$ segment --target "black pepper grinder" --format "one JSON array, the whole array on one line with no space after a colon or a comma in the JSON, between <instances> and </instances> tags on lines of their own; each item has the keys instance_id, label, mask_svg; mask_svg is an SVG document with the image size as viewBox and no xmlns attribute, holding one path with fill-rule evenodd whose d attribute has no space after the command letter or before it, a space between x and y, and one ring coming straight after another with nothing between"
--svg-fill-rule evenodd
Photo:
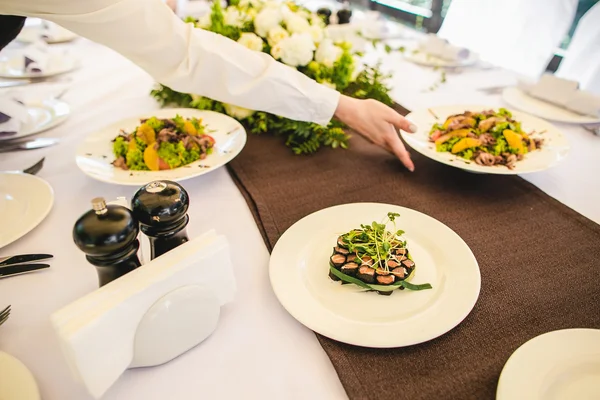
<instances>
[{"instance_id":1,"label":"black pepper grinder","mask_svg":"<svg viewBox=\"0 0 600 400\"><path fill-rule=\"evenodd\" d=\"M349 24L352 16L352 11L347 4L346 2L343 9L338 10L337 14L338 20L338 24Z\"/></svg>"},{"instance_id":2,"label":"black pepper grinder","mask_svg":"<svg viewBox=\"0 0 600 400\"><path fill-rule=\"evenodd\" d=\"M139 267L141 264L137 256L139 245L137 238L139 231L139 225L128 208L118 205L107 205L103 198L94 198L92 202L92 209L80 217L75 224L73 230L73 239L78 248L86 254L86 259L97 268L100 287Z\"/></svg>"},{"instance_id":3,"label":"black pepper grinder","mask_svg":"<svg viewBox=\"0 0 600 400\"><path fill-rule=\"evenodd\" d=\"M132 199L131 206L134 216L139 222L141 231L149 237L151 250L151 260L188 241L186 227L189 221L187 213L189 205L189 196L183 187L175 182L163 180L151 182L138 190Z\"/></svg>"},{"instance_id":4,"label":"black pepper grinder","mask_svg":"<svg viewBox=\"0 0 600 400\"><path fill-rule=\"evenodd\" d=\"M322 18L325 23L325 25L330 25L330 18L332 14L332 11L328 8L321 8L317 10L317 15L318 15Z\"/></svg>"}]
</instances>

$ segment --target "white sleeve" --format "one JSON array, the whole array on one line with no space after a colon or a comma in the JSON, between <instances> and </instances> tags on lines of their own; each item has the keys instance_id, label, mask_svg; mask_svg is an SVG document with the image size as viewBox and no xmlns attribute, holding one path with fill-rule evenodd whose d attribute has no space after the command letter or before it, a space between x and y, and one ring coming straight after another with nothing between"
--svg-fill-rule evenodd
<instances>
[{"instance_id":1,"label":"white sleeve","mask_svg":"<svg viewBox=\"0 0 600 400\"><path fill-rule=\"evenodd\" d=\"M0 14L22 15L42 18L56 23L84 37L112 48L145 70L157 81L177 91L196 94L249 109L264 111L296 120L313 122L324 125L332 118L339 100L339 93L316 82L293 69L276 61L267 54L250 50L222 36L196 28L182 21L160 0L0 0Z\"/></svg>"}]
</instances>

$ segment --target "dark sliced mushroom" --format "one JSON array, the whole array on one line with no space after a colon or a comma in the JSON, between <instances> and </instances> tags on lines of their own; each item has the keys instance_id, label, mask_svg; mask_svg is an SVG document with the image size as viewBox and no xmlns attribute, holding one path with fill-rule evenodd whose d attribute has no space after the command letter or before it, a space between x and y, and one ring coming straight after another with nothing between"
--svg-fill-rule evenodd
<instances>
[{"instance_id":1,"label":"dark sliced mushroom","mask_svg":"<svg viewBox=\"0 0 600 400\"><path fill-rule=\"evenodd\" d=\"M397 267L400 266L400 263L394 260L388 260L387 263L388 268L392 269Z\"/></svg>"},{"instance_id":2,"label":"dark sliced mushroom","mask_svg":"<svg viewBox=\"0 0 600 400\"><path fill-rule=\"evenodd\" d=\"M408 259L406 261L405 259L402 263L405 267L410 269L414 267L415 263L412 260Z\"/></svg>"},{"instance_id":3,"label":"dark sliced mushroom","mask_svg":"<svg viewBox=\"0 0 600 400\"><path fill-rule=\"evenodd\" d=\"M372 266L373 264L373 259L369 256L363 256L365 257L361 257L362 262L361 265L364 266Z\"/></svg>"},{"instance_id":4,"label":"dark sliced mushroom","mask_svg":"<svg viewBox=\"0 0 600 400\"><path fill-rule=\"evenodd\" d=\"M357 260L358 256L355 254L349 254L347 257L347 262L355 262Z\"/></svg>"},{"instance_id":5,"label":"dark sliced mushroom","mask_svg":"<svg viewBox=\"0 0 600 400\"><path fill-rule=\"evenodd\" d=\"M332 273L330 269L329 273L329 277L334 281L340 281L341 279Z\"/></svg>"},{"instance_id":6,"label":"dark sliced mushroom","mask_svg":"<svg viewBox=\"0 0 600 400\"><path fill-rule=\"evenodd\" d=\"M344 248L339 247L335 247L334 249L335 253L346 255L348 255L350 251Z\"/></svg>"},{"instance_id":7,"label":"dark sliced mushroom","mask_svg":"<svg viewBox=\"0 0 600 400\"><path fill-rule=\"evenodd\" d=\"M344 241L342 236L339 236L337 240L338 247L345 248L347 249L348 247L347 243Z\"/></svg>"},{"instance_id":8,"label":"dark sliced mushroom","mask_svg":"<svg viewBox=\"0 0 600 400\"><path fill-rule=\"evenodd\" d=\"M378 268L375 270L377 275L380 275L385 276L390 274L390 272L389 271L382 268Z\"/></svg>"},{"instance_id":9,"label":"dark sliced mushroom","mask_svg":"<svg viewBox=\"0 0 600 400\"><path fill-rule=\"evenodd\" d=\"M408 254L407 253L407 249L403 248L400 248L396 249L395 253L400 256Z\"/></svg>"},{"instance_id":10,"label":"dark sliced mushroom","mask_svg":"<svg viewBox=\"0 0 600 400\"><path fill-rule=\"evenodd\" d=\"M330 260L332 264L334 267L339 269L346 261L346 257L343 255L339 254L335 254L331 256Z\"/></svg>"},{"instance_id":11,"label":"dark sliced mushroom","mask_svg":"<svg viewBox=\"0 0 600 400\"><path fill-rule=\"evenodd\" d=\"M395 281L395 276L393 275L380 275L376 277L377 283L383 285L389 285L394 283Z\"/></svg>"},{"instance_id":12,"label":"dark sliced mushroom","mask_svg":"<svg viewBox=\"0 0 600 400\"><path fill-rule=\"evenodd\" d=\"M396 268L391 271L392 275L393 275L399 279L403 279L406 275L406 271L403 267L400 267Z\"/></svg>"},{"instance_id":13,"label":"dark sliced mushroom","mask_svg":"<svg viewBox=\"0 0 600 400\"><path fill-rule=\"evenodd\" d=\"M359 268L357 264L353 262L351 262L344 264L341 268L341 272L351 276L355 276L358 269Z\"/></svg>"},{"instance_id":14,"label":"dark sliced mushroom","mask_svg":"<svg viewBox=\"0 0 600 400\"><path fill-rule=\"evenodd\" d=\"M375 270L372 268L367 266L363 266L359 268L356 277L359 279L367 283L374 283L375 281Z\"/></svg>"}]
</instances>

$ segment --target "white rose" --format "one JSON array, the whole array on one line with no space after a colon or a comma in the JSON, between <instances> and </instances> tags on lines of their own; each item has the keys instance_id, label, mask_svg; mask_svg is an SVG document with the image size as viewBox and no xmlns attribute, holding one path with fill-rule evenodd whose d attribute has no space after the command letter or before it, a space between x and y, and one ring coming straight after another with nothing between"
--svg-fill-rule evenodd
<instances>
[{"instance_id":1,"label":"white rose","mask_svg":"<svg viewBox=\"0 0 600 400\"><path fill-rule=\"evenodd\" d=\"M311 16L310 22L312 26L317 26L323 28L325 28L325 24L322 18L316 14Z\"/></svg>"},{"instance_id":2,"label":"white rose","mask_svg":"<svg viewBox=\"0 0 600 400\"><path fill-rule=\"evenodd\" d=\"M275 52L280 52L279 57L283 63L293 67L304 66L313 60L315 46L311 36L308 34L295 34L281 41L276 47L280 48Z\"/></svg>"},{"instance_id":3,"label":"white rose","mask_svg":"<svg viewBox=\"0 0 600 400\"><path fill-rule=\"evenodd\" d=\"M239 9L254 8L259 8L262 6L262 2L259 0L240 0L238 4Z\"/></svg>"},{"instance_id":4,"label":"white rose","mask_svg":"<svg viewBox=\"0 0 600 400\"><path fill-rule=\"evenodd\" d=\"M244 119L253 115L254 111L244 108L228 104L224 104L224 107L227 114L232 117L238 119Z\"/></svg>"},{"instance_id":5,"label":"white rose","mask_svg":"<svg viewBox=\"0 0 600 400\"><path fill-rule=\"evenodd\" d=\"M273 46L277 44L282 40L288 37L289 37L289 33L282 27L278 25L270 30L267 35L268 41L271 46Z\"/></svg>"},{"instance_id":6,"label":"white rose","mask_svg":"<svg viewBox=\"0 0 600 400\"><path fill-rule=\"evenodd\" d=\"M225 24L237 27L242 27L245 21L247 14L242 13L237 9L233 7L228 7L224 14L224 20Z\"/></svg>"},{"instance_id":7,"label":"white rose","mask_svg":"<svg viewBox=\"0 0 600 400\"><path fill-rule=\"evenodd\" d=\"M342 56L343 50L339 47L334 44L332 40L326 39L320 43L318 48L315 54L315 60L320 63L328 67L332 67L334 63Z\"/></svg>"},{"instance_id":8,"label":"white rose","mask_svg":"<svg viewBox=\"0 0 600 400\"><path fill-rule=\"evenodd\" d=\"M210 27L211 23L211 13L209 12L201 17L198 22L197 25L198 27L202 29L206 29Z\"/></svg>"},{"instance_id":9,"label":"white rose","mask_svg":"<svg viewBox=\"0 0 600 400\"><path fill-rule=\"evenodd\" d=\"M242 45L252 50L257 51L262 51L264 44L262 38L253 33L248 33L246 32L241 34L241 35L237 42Z\"/></svg>"},{"instance_id":10,"label":"white rose","mask_svg":"<svg viewBox=\"0 0 600 400\"><path fill-rule=\"evenodd\" d=\"M271 54L274 59L279 60L281 57L283 53L283 50L281 46L281 42L279 42L279 43L271 47Z\"/></svg>"},{"instance_id":11,"label":"white rose","mask_svg":"<svg viewBox=\"0 0 600 400\"><path fill-rule=\"evenodd\" d=\"M257 14L254 20L255 30L258 35L262 37L266 37L269 31L275 27L280 25L282 18L281 13L279 9L271 8L265 8Z\"/></svg>"},{"instance_id":12,"label":"white rose","mask_svg":"<svg viewBox=\"0 0 600 400\"><path fill-rule=\"evenodd\" d=\"M287 29L291 34L298 33L304 33L309 31L311 27L307 20L297 15L293 14L291 17L286 20L286 25Z\"/></svg>"},{"instance_id":13,"label":"white rose","mask_svg":"<svg viewBox=\"0 0 600 400\"><path fill-rule=\"evenodd\" d=\"M324 36L324 31L322 28L318 26L312 25L309 29L309 33L311 34L312 38L315 43L319 43L323 40Z\"/></svg>"},{"instance_id":14,"label":"white rose","mask_svg":"<svg viewBox=\"0 0 600 400\"><path fill-rule=\"evenodd\" d=\"M320 82L320 83L325 86L334 89L336 89L336 85L331 82L328 80L324 80Z\"/></svg>"}]
</instances>

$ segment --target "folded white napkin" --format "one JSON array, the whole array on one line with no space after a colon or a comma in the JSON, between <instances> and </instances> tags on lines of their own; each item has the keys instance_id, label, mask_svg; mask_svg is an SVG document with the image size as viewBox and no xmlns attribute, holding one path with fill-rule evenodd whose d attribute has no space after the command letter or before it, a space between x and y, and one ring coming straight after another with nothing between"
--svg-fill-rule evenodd
<instances>
[{"instance_id":1,"label":"folded white napkin","mask_svg":"<svg viewBox=\"0 0 600 400\"><path fill-rule=\"evenodd\" d=\"M58 42L68 40L76 36L74 33L54 23L48 21L44 21L43 25L43 29L39 33L40 37L45 40L49 42Z\"/></svg>"},{"instance_id":2,"label":"folded white napkin","mask_svg":"<svg viewBox=\"0 0 600 400\"><path fill-rule=\"evenodd\" d=\"M17 99L10 97L3 98L0 98L0 138L5 138L18 134L22 126L28 122L30 117L26 107Z\"/></svg>"},{"instance_id":3,"label":"folded white napkin","mask_svg":"<svg viewBox=\"0 0 600 400\"><path fill-rule=\"evenodd\" d=\"M163 362L169 361L173 351L181 353L190 349L184 345L189 342L189 331L185 329L170 329L169 321L163 324L146 316L148 310L153 310L152 316L158 315L156 305L164 304L164 299L175 294L201 288L215 306L221 306L233 300L236 287L230 256L229 245L225 237L211 231L174 249L158 258L81 298L53 314L50 319L58 335L62 350L76 378L82 382L92 396L99 398L108 390L126 369L139 366L157 365L156 357ZM195 306L178 308L181 297L174 296L173 302L164 307L162 317L168 320L172 317L179 318L214 329L215 320L205 321L203 317L208 315L205 302L199 303ZM139 355L140 349L157 339L165 344Z\"/></svg>"},{"instance_id":4,"label":"folded white napkin","mask_svg":"<svg viewBox=\"0 0 600 400\"><path fill-rule=\"evenodd\" d=\"M15 56L11 57L8 61L9 66L11 69L23 71L25 73L41 74L45 71L52 69L55 64L60 61L60 55L50 51L48 44L42 41L37 41L17 52Z\"/></svg>"},{"instance_id":5,"label":"folded white napkin","mask_svg":"<svg viewBox=\"0 0 600 400\"><path fill-rule=\"evenodd\" d=\"M465 48L452 45L446 40L441 38L434 34L428 34L419 44L419 49L424 52L433 56L449 61L460 61L468 58L470 54L469 50Z\"/></svg>"},{"instance_id":6,"label":"folded white napkin","mask_svg":"<svg viewBox=\"0 0 600 400\"><path fill-rule=\"evenodd\" d=\"M579 90L577 82L557 77L550 74L546 74L541 77L537 83L531 84L520 82L519 88L531 96L582 115L586 115L600 118L600 96L595 95L590 92Z\"/></svg>"}]
</instances>

